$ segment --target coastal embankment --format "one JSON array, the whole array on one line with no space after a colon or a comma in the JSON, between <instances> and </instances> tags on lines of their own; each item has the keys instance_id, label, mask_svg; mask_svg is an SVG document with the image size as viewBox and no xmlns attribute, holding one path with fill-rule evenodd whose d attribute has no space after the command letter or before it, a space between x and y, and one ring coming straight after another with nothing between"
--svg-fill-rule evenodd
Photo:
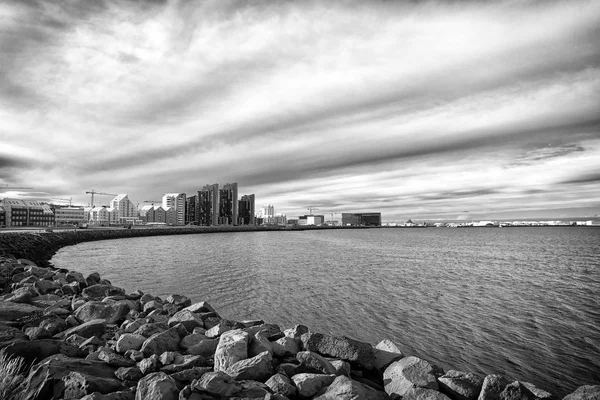
<instances>
[{"instance_id":1,"label":"coastal embankment","mask_svg":"<svg viewBox=\"0 0 600 400\"><path fill-rule=\"evenodd\" d=\"M86 276L76 271L57 269L45 264L60 247L85 241L166 234L200 233L180 231L175 232L134 230L98 230L44 233L40 234L23 233L0 235L0 275L2 279L0 302L0 362L19 356L32 367L19 378L0 380L0 392L10 385L12 393L34 400L53 399L118 400L286 399L353 400L365 399L446 400L515 400L556 399L553 395L527 382L509 379L502 375L479 376L467 371L445 370L423 358L407 355L393 342L384 340L375 345L346 337L318 333L301 324L286 328L260 320L236 321L222 315L206 301L194 302L179 293L161 297L139 291L130 293L95 273ZM568 400L599 400L600 386L582 386L563 399Z\"/></svg>"}]
</instances>

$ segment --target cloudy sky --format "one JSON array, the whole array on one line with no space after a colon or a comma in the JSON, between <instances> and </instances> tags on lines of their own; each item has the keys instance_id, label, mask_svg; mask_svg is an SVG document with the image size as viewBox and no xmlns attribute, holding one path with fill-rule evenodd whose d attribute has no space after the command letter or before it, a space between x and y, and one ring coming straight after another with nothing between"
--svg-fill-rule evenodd
<instances>
[{"instance_id":1,"label":"cloudy sky","mask_svg":"<svg viewBox=\"0 0 600 400\"><path fill-rule=\"evenodd\" d=\"M0 188L0 197L73 198L74 203L89 204L88 190L128 194L133 201L160 199L164 192L193 193L206 184L238 181L240 194L256 193L257 204L270 203L290 217L305 213L308 206L317 206L322 213L381 211L384 221L464 217L589 216L600 214L600 1L259 1L99 1L0 1L0 185L25 186L34 190L12 191Z\"/></svg>"}]
</instances>

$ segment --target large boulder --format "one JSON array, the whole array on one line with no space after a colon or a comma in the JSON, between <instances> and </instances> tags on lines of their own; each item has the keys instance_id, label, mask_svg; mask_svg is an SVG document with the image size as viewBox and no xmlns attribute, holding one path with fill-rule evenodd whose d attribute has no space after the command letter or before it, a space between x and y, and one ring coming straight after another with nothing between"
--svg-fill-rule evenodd
<instances>
[{"instance_id":1,"label":"large boulder","mask_svg":"<svg viewBox=\"0 0 600 400\"><path fill-rule=\"evenodd\" d=\"M564 397L563 400L600 400L600 385L585 385L579 387L572 393Z\"/></svg>"},{"instance_id":2,"label":"large boulder","mask_svg":"<svg viewBox=\"0 0 600 400\"><path fill-rule=\"evenodd\" d=\"M316 397L315 400L358 400L356 399L365 400L387 400L389 396L384 392L380 391L344 376L338 376L321 396Z\"/></svg>"},{"instance_id":3,"label":"large boulder","mask_svg":"<svg viewBox=\"0 0 600 400\"><path fill-rule=\"evenodd\" d=\"M202 341L202 340L206 340L208 339L204 334L198 333L195 333L188 335L181 339L180 344L179 344L182 349L186 350L196 345Z\"/></svg>"},{"instance_id":4,"label":"large boulder","mask_svg":"<svg viewBox=\"0 0 600 400\"><path fill-rule=\"evenodd\" d=\"M105 319L95 319L69 329L54 336L57 338L64 338L68 337L73 334L76 334L85 338L88 338L92 336L101 336L105 333L107 324Z\"/></svg>"},{"instance_id":5,"label":"large boulder","mask_svg":"<svg viewBox=\"0 0 600 400\"><path fill-rule=\"evenodd\" d=\"M238 394L241 390L241 384L236 381L228 375L221 371L207 372L199 379L191 383L191 388L193 391L217 397L228 398Z\"/></svg>"},{"instance_id":6,"label":"large boulder","mask_svg":"<svg viewBox=\"0 0 600 400\"><path fill-rule=\"evenodd\" d=\"M477 399L481 391L483 380L482 378L472 373L468 373L454 370L449 370L442 376L438 378L439 387L441 392L447 394L451 399L458 400L473 400Z\"/></svg>"},{"instance_id":7,"label":"large boulder","mask_svg":"<svg viewBox=\"0 0 600 400\"><path fill-rule=\"evenodd\" d=\"M218 339L207 339L201 341L195 345L187 349L187 353L195 355L201 355L204 357L210 357L214 356L220 340Z\"/></svg>"},{"instance_id":8,"label":"large boulder","mask_svg":"<svg viewBox=\"0 0 600 400\"><path fill-rule=\"evenodd\" d=\"M186 310L193 311L191 312L198 313L204 313L215 312L215 310L211 305L204 301L200 301L202 302L195 303L191 305L184 308Z\"/></svg>"},{"instance_id":9,"label":"large boulder","mask_svg":"<svg viewBox=\"0 0 600 400\"><path fill-rule=\"evenodd\" d=\"M141 335L130 333L126 333L121 335L120 335L116 343L115 348L116 351L123 354L129 350L140 350L143 344L147 339L147 338Z\"/></svg>"},{"instance_id":10,"label":"large boulder","mask_svg":"<svg viewBox=\"0 0 600 400\"><path fill-rule=\"evenodd\" d=\"M172 378L180 382L188 384L192 382L197 379L201 378L206 373L212 372L212 367L192 367L178 372L176 372L170 375Z\"/></svg>"},{"instance_id":11,"label":"large boulder","mask_svg":"<svg viewBox=\"0 0 600 400\"><path fill-rule=\"evenodd\" d=\"M304 350L316 352L322 355L337 358L343 359L366 369L372 369L375 364L375 358L372 347L370 344L344 337L309 332L302 335L301 338Z\"/></svg>"},{"instance_id":12,"label":"large boulder","mask_svg":"<svg viewBox=\"0 0 600 400\"><path fill-rule=\"evenodd\" d=\"M166 351L177 351L179 347L180 337L178 330L174 327L163 332L157 333L149 337L142 345L141 350L145 356L149 356L153 354L159 355Z\"/></svg>"},{"instance_id":13,"label":"large boulder","mask_svg":"<svg viewBox=\"0 0 600 400\"><path fill-rule=\"evenodd\" d=\"M226 373L236 380L251 380L263 382L265 381L274 374L274 369L272 363L272 358L271 354L267 352L263 352L256 356L251 358L241 360L235 363L225 370Z\"/></svg>"},{"instance_id":14,"label":"large boulder","mask_svg":"<svg viewBox=\"0 0 600 400\"><path fill-rule=\"evenodd\" d=\"M511 383L505 376L498 374L491 375L487 375L483 381L478 400L499 400L500 395L507 385Z\"/></svg>"},{"instance_id":15,"label":"large boulder","mask_svg":"<svg viewBox=\"0 0 600 400\"><path fill-rule=\"evenodd\" d=\"M293 376L292 379L298 391L298 395L305 398L312 397L315 395L323 388L330 385L335 379L337 377L334 375L314 374L308 373L301 373Z\"/></svg>"},{"instance_id":16,"label":"large boulder","mask_svg":"<svg viewBox=\"0 0 600 400\"><path fill-rule=\"evenodd\" d=\"M282 395L290 398L295 397L297 393L297 389L291 382L289 378L285 375L277 373L271 377L264 383L269 387L273 393Z\"/></svg>"},{"instance_id":17,"label":"large boulder","mask_svg":"<svg viewBox=\"0 0 600 400\"><path fill-rule=\"evenodd\" d=\"M383 376L383 381L386 393L390 395L397 395L404 396L409 389L413 387L420 387L438 390L438 384L435 376L433 367L426 361L414 356L410 356L395 362L385 369Z\"/></svg>"},{"instance_id":18,"label":"large boulder","mask_svg":"<svg viewBox=\"0 0 600 400\"><path fill-rule=\"evenodd\" d=\"M300 350L298 342L296 339L285 336L272 342L272 346L274 355L278 357L291 356L295 356Z\"/></svg>"},{"instance_id":19,"label":"large boulder","mask_svg":"<svg viewBox=\"0 0 600 400\"><path fill-rule=\"evenodd\" d=\"M125 290L111 285L101 284L94 284L87 287L82 291L82 296L87 299L101 299L108 296L119 295L125 295Z\"/></svg>"},{"instance_id":20,"label":"large boulder","mask_svg":"<svg viewBox=\"0 0 600 400\"><path fill-rule=\"evenodd\" d=\"M176 381L172 378L163 372L158 372L147 375L138 382L135 400L177 400L179 395L179 391L177 388Z\"/></svg>"},{"instance_id":21,"label":"large boulder","mask_svg":"<svg viewBox=\"0 0 600 400\"><path fill-rule=\"evenodd\" d=\"M537 400L536 396L524 385L520 381L515 381L505 387L503 391L500 393L499 398L501 400Z\"/></svg>"},{"instance_id":22,"label":"large boulder","mask_svg":"<svg viewBox=\"0 0 600 400\"><path fill-rule=\"evenodd\" d=\"M43 310L35 306L28 304L20 303L16 303L9 301L0 301L0 321L13 321L23 317L34 315L42 312Z\"/></svg>"},{"instance_id":23,"label":"large boulder","mask_svg":"<svg viewBox=\"0 0 600 400\"><path fill-rule=\"evenodd\" d=\"M304 351L296 353L296 358L305 369L308 372L327 374L338 374L335 368L330 362L320 355L316 353L308 351Z\"/></svg>"},{"instance_id":24,"label":"large boulder","mask_svg":"<svg viewBox=\"0 0 600 400\"><path fill-rule=\"evenodd\" d=\"M121 390L125 388L121 381L116 379L99 377L78 372L71 372L62 378L64 386L64 399L79 399L85 395L97 392L105 394Z\"/></svg>"},{"instance_id":25,"label":"large boulder","mask_svg":"<svg viewBox=\"0 0 600 400\"><path fill-rule=\"evenodd\" d=\"M220 336L224 333L236 329L242 329L246 327L243 324L236 321L222 319L218 324L211 328L206 331L205 334L208 338L215 338Z\"/></svg>"},{"instance_id":26,"label":"large boulder","mask_svg":"<svg viewBox=\"0 0 600 400\"><path fill-rule=\"evenodd\" d=\"M375 368L380 371L382 371L393 362L404 358L404 355L400 349L391 341L387 339L384 339L375 346L373 350L375 358Z\"/></svg>"},{"instance_id":27,"label":"large boulder","mask_svg":"<svg viewBox=\"0 0 600 400\"><path fill-rule=\"evenodd\" d=\"M175 313L168 321L168 326L171 327L179 323L183 324L188 331L192 332L194 328L199 327L204 327L204 324L201 318L196 314L189 310L182 310Z\"/></svg>"},{"instance_id":28,"label":"large boulder","mask_svg":"<svg viewBox=\"0 0 600 400\"><path fill-rule=\"evenodd\" d=\"M80 322L87 322L96 319L105 319L108 324L115 324L122 320L129 311L130 309L126 303L122 302L117 302L113 304L109 304L99 301L89 301L77 309L73 314Z\"/></svg>"},{"instance_id":29,"label":"large boulder","mask_svg":"<svg viewBox=\"0 0 600 400\"><path fill-rule=\"evenodd\" d=\"M248 333L238 329L225 332L221 336L214 355L214 371L225 371L232 365L241 360L248 358L247 348L248 346Z\"/></svg>"},{"instance_id":30,"label":"large boulder","mask_svg":"<svg viewBox=\"0 0 600 400\"><path fill-rule=\"evenodd\" d=\"M268 339L266 331L260 331L251 336L249 340L248 355L252 357L266 351L273 354L273 344Z\"/></svg>"}]
</instances>

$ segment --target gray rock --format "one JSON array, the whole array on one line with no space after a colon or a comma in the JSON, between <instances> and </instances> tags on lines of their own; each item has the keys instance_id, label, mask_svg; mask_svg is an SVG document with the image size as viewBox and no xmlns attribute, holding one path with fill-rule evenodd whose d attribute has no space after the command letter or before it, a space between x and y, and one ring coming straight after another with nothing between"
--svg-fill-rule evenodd
<instances>
[{"instance_id":1,"label":"gray rock","mask_svg":"<svg viewBox=\"0 0 600 400\"><path fill-rule=\"evenodd\" d=\"M373 348L375 359L375 368L380 371L382 371L393 362L404 358L404 356L400 349L392 342L388 339L384 339L376 345L374 349Z\"/></svg>"},{"instance_id":2,"label":"gray rock","mask_svg":"<svg viewBox=\"0 0 600 400\"><path fill-rule=\"evenodd\" d=\"M300 349L298 341L296 339L285 336L273 342L272 341L273 352L276 356L280 357L289 356L295 356Z\"/></svg>"},{"instance_id":3,"label":"gray rock","mask_svg":"<svg viewBox=\"0 0 600 400\"><path fill-rule=\"evenodd\" d=\"M138 368L139 368L143 375L146 375L150 373L156 372L160 369L161 365L157 355L154 355L154 354L149 357L142 360L137 363Z\"/></svg>"},{"instance_id":4,"label":"gray rock","mask_svg":"<svg viewBox=\"0 0 600 400\"><path fill-rule=\"evenodd\" d=\"M73 334L76 334L86 338L93 336L101 336L105 333L107 324L105 319L97 319L86 322L82 324L69 329L54 336L55 337L60 338L67 337Z\"/></svg>"},{"instance_id":5,"label":"gray rock","mask_svg":"<svg viewBox=\"0 0 600 400\"><path fill-rule=\"evenodd\" d=\"M537 387L531 383L527 382L522 382L523 385L535 395L537 399L544 400L548 400L553 398L554 396L550 393L544 390Z\"/></svg>"},{"instance_id":6,"label":"gray rock","mask_svg":"<svg viewBox=\"0 0 600 400\"><path fill-rule=\"evenodd\" d=\"M102 394L98 392L95 392L91 394L84 396L79 400L135 400L135 393L129 389L124 391L119 391L111 393L106 394Z\"/></svg>"},{"instance_id":7,"label":"gray rock","mask_svg":"<svg viewBox=\"0 0 600 400\"><path fill-rule=\"evenodd\" d=\"M187 353L195 355L201 355L204 357L212 357L215 353L220 339L206 339L195 345L187 349Z\"/></svg>"},{"instance_id":8,"label":"gray rock","mask_svg":"<svg viewBox=\"0 0 600 400\"><path fill-rule=\"evenodd\" d=\"M450 370L445 374L438 378L438 382L440 391L452 399L457 400L473 400L477 399L481 391L483 380L482 378L474 374L454 370Z\"/></svg>"},{"instance_id":9,"label":"gray rock","mask_svg":"<svg viewBox=\"0 0 600 400\"><path fill-rule=\"evenodd\" d=\"M228 375L220 371L216 371L212 372L209 372L205 374L199 379L195 381L190 385L192 390L198 392L208 394L214 396L220 396L226 398L231 397L237 394L241 391L241 385Z\"/></svg>"},{"instance_id":10,"label":"gray rock","mask_svg":"<svg viewBox=\"0 0 600 400\"><path fill-rule=\"evenodd\" d=\"M45 329L52 335L62 332L68 328L66 321L61 318L57 317L51 317L53 318L48 318L43 321L38 326Z\"/></svg>"},{"instance_id":11,"label":"gray rock","mask_svg":"<svg viewBox=\"0 0 600 400\"><path fill-rule=\"evenodd\" d=\"M450 398L444 394L438 391L432 389L420 388L410 388L402 399L405 400L450 400Z\"/></svg>"},{"instance_id":12,"label":"gray rock","mask_svg":"<svg viewBox=\"0 0 600 400\"><path fill-rule=\"evenodd\" d=\"M222 319L217 325L207 330L204 334L209 338L215 338L220 336L224 333L236 329L240 329L244 328L244 325L236 321Z\"/></svg>"},{"instance_id":13,"label":"gray rock","mask_svg":"<svg viewBox=\"0 0 600 400\"><path fill-rule=\"evenodd\" d=\"M238 329L229 331L221 335L214 356L214 371L224 371L237 362L248 357L247 351L248 341L248 333Z\"/></svg>"},{"instance_id":14,"label":"gray rock","mask_svg":"<svg viewBox=\"0 0 600 400\"><path fill-rule=\"evenodd\" d=\"M130 309L126 303L122 302L117 302L113 304L109 304L98 301L89 301L75 311L73 315L80 321L85 322L96 319L105 319L108 325L117 323L123 319Z\"/></svg>"},{"instance_id":15,"label":"gray rock","mask_svg":"<svg viewBox=\"0 0 600 400\"><path fill-rule=\"evenodd\" d=\"M600 400L600 385L585 385L579 387L572 393L564 397L563 400Z\"/></svg>"},{"instance_id":16,"label":"gray rock","mask_svg":"<svg viewBox=\"0 0 600 400\"><path fill-rule=\"evenodd\" d=\"M323 388L330 385L337 377L334 375L315 374L307 373L301 373L293 376L292 379L298 391L298 395L302 397L312 397L315 395Z\"/></svg>"},{"instance_id":17,"label":"gray rock","mask_svg":"<svg viewBox=\"0 0 600 400\"><path fill-rule=\"evenodd\" d=\"M366 369L373 369L375 362L375 358L372 347L370 344L354 340L349 338L308 332L301 336L301 340L303 344L304 350L316 352L322 355L346 360L359 366Z\"/></svg>"},{"instance_id":18,"label":"gray rock","mask_svg":"<svg viewBox=\"0 0 600 400\"><path fill-rule=\"evenodd\" d=\"M274 374L274 369L272 363L272 356L268 352L264 352L254 357L238 361L225 370L225 372L237 381L244 380L251 380L263 382Z\"/></svg>"},{"instance_id":19,"label":"gray rock","mask_svg":"<svg viewBox=\"0 0 600 400\"><path fill-rule=\"evenodd\" d=\"M117 367L131 367L135 365L135 361L132 360L121 355L105 349L100 351L98 355L98 359L105 362L110 365Z\"/></svg>"},{"instance_id":20,"label":"gray rock","mask_svg":"<svg viewBox=\"0 0 600 400\"><path fill-rule=\"evenodd\" d=\"M30 327L25 330L25 333L29 339L30 340L44 339L48 339L52 337L51 333L47 330L45 328L39 327Z\"/></svg>"},{"instance_id":21,"label":"gray rock","mask_svg":"<svg viewBox=\"0 0 600 400\"><path fill-rule=\"evenodd\" d=\"M176 357L181 357L181 355L177 352L172 351L168 351L163 353L159 356L159 360L163 366L173 363Z\"/></svg>"},{"instance_id":22,"label":"gray rock","mask_svg":"<svg viewBox=\"0 0 600 400\"><path fill-rule=\"evenodd\" d=\"M195 313L200 313L215 312L214 308L209 304L206 302L202 301L202 302L195 303L191 305L184 308L184 310L187 310L191 311Z\"/></svg>"},{"instance_id":23,"label":"gray rock","mask_svg":"<svg viewBox=\"0 0 600 400\"><path fill-rule=\"evenodd\" d=\"M4 342L16 339L24 340L28 339L28 335L19 329L0 323L0 342Z\"/></svg>"},{"instance_id":24,"label":"gray rock","mask_svg":"<svg viewBox=\"0 0 600 400\"><path fill-rule=\"evenodd\" d=\"M499 398L501 400L536 400L536 396L519 381L515 381L505 387L503 391L500 393Z\"/></svg>"},{"instance_id":25,"label":"gray rock","mask_svg":"<svg viewBox=\"0 0 600 400\"><path fill-rule=\"evenodd\" d=\"M297 390L295 386L291 382L289 378L285 375L279 374L275 374L268 379L265 383L271 390L273 393L280 394L287 397L292 397L296 396Z\"/></svg>"},{"instance_id":26,"label":"gray rock","mask_svg":"<svg viewBox=\"0 0 600 400\"><path fill-rule=\"evenodd\" d=\"M124 367L118 368L115 372L115 376L119 379L123 381L137 381L145 375L141 371L136 365L132 367Z\"/></svg>"},{"instance_id":27,"label":"gray rock","mask_svg":"<svg viewBox=\"0 0 600 400\"><path fill-rule=\"evenodd\" d=\"M212 372L212 368L208 367L191 367L193 368L186 369L179 372L174 373L170 375L172 378L180 382L188 384L192 382L197 379L201 378L206 373Z\"/></svg>"},{"instance_id":28,"label":"gray rock","mask_svg":"<svg viewBox=\"0 0 600 400\"><path fill-rule=\"evenodd\" d=\"M0 321L12 321L16 320L20 318L30 316L39 313L41 313L41 309L32 305L20 303L16 303L9 301L0 301Z\"/></svg>"},{"instance_id":29,"label":"gray rock","mask_svg":"<svg viewBox=\"0 0 600 400\"><path fill-rule=\"evenodd\" d=\"M179 391L176 385L176 381L163 372L158 372L147 375L138 382L135 400L178 400Z\"/></svg>"},{"instance_id":30,"label":"gray rock","mask_svg":"<svg viewBox=\"0 0 600 400\"><path fill-rule=\"evenodd\" d=\"M282 363L276 368L276 372L285 376L290 377L302 372L303 367L301 365L293 363L285 362L287 363Z\"/></svg>"},{"instance_id":31,"label":"gray rock","mask_svg":"<svg viewBox=\"0 0 600 400\"><path fill-rule=\"evenodd\" d=\"M124 353L130 350L140 350L143 344L146 340L146 336L130 333L126 333L119 336L115 346L115 350L120 353Z\"/></svg>"},{"instance_id":32,"label":"gray rock","mask_svg":"<svg viewBox=\"0 0 600 400\"><path fill-rule=\"evenodd\" d=\"M363 400L387 400L388 396L385 392L376 390L361 383L344 376L338 376L327 388L325 393L315 398L315 400L354 400L358 399Z\"/></svg>"},{"instance_id":33,"label":"gray rock","mask_svg":"<svg viewBox=\"0 0 600 400\"><path fill-rule=\"evenodd\" d=\"M193 333L189 335L188 335L181 339L180 344L179 344L181 348L186 350L196 345L202 341L203 340L207 340L208 338L203 334L197 333Z\"/></svg>"},{"instance_id":34,"label":"gray rock","mask_svg":"<svg viewBox=\"0 0 600 400\"><path fill-rule=\"evenodd\" d=\"M166 351L177 351L179 346L180 338L179 334L176 328L171 328L163 332L157 333L149 337L142 345L141 350L145 356L153 355L151 354L159 355Z\"/></svg>"},{"instance_id":35,"label":"gray rock","mask_svg":"<svg viewBox=\"0 0 600 400\"><path fill-rule=\"evenodd\" d=\"M127 350L124 355L124 356L129 358L136 362L138 362L144 359L144 355L141 351L131 349L133 350Z\"/></svg>"},{"instance_id":36,"label":"gray rock","mask_svg":"<svg viewBox=\"0 0 600 400\"><path fill-rule=\"evenodd\" d=\"M87 287L82 291L82 296L86 299L101 299L108 296L117 295L124 295L125 293L124 289L119 288L111 285L94 284Z\"/></svg>"},{"instance_id":37,"label":"gray rock","mask_svg":"<svg viewBox=\"0 0 600 400\"><path fill-rule=\"evenodd\" d=\"M77 347L59 340L53 339L42 339L40 340L27 341L20 340L14 341L7 345L4 350L7 354L22 357L28 362L38 359L43 359L53 355L60 354L71 357L79 357L85 355Z\"/></svg>"},{"instance_id":38,"label":"gray rock","mask_svg":"<svg viewBox=\"0 0 600 400\"><path fill-rule=\"evenodd\" d=\"M303 325L296 325L292 328L287 329L283 332L286 337L294 338L299 340L303 334L307 333L309 332L308 327L307 327Z\"/></svg>"},{"instance_id":39,"label":"gray rock","mask_svg":"<svg viewBox=\"0 0 600 400\"><path fill-rule=\"evenodd\" d=\"M144 336L148 338L157 333L164 332L169 329L167 323L148 323L144 324L134 331L133 333L138 334Z\"/></svg>"},{"instance_id":40,"label":"gray rock","mask_svg":"<svg viewBox=\"0 0 600 400\"><path fill-rule=\"evenodd\" d=\"M186 329L190 332L197 327L204 327L203 321L198 315L194 313L189 310L182 310L175 313L168 321L168 326L171 327L180 323L184 325Z\"/></svg>"},{"instance_id":41,"label":"gray rock","mask_svg":"<svg viewBox=\"0 0 600 400\"><path fill-rule=\"evenodd\" d=\"M409 356L393 363L384 371L383 378L386 393L389 395L397 395L404 396L410 387L420 387L438 390L438 384L432 366L426 361L414 356Z\"/></svg>"},{"instance_id":42,"label":"gray rock","mask_svg":"<svg viewBox=\"0 0 600 400\"><path fill-rule=\"evenodd\" d=\"M171 294L173 295L169 295L166 299L166 302L175 305L180 310L186 307L188 307L192 305L192 304L191 300L187 297L182 295L175 294Z\"/></svg>"},{"instance_id":43,"label":"gray rock","mask_svg":"<svg viewBox=\"0 0 600 400\"><path fill-rule=\"evenodd\" d=\"M258 331L264 331L266 336L269 341L274 341L284 336L280 329L279 325L275 324L266 323L261 325L248 327L244 329L250 336L254 336Z\"/></svg>"},{"instance_id":44,"label":"gray rock","mask_svg":"<svg viewBox=\"0 0 600 400\"><path fill-rule=\"evenodd\" d=\"M487 375L483 381L482 388L479 395L478 400L499 400L500 395L507 385L511 383L505 376L497 374L492 375Z\"/></svg>"},{"instance_id":45,"label":"gray rock","mask_svg":"<svg viewBox=\"0 0 600 400\"><path fill-rule=\"evenodd\" d=\"M261 400L268 399L272 396L267 386L265 384L255 381L249 380L247 381L240 381L240 390L237 394L235 398L238 399L252 399Z\"/></svg>"},{"instance_id":46,"label":"gray rock","mask_svg":"<svg viewBox=\"0 0 600 400\"><path fill-rule=\"evenodd\" d=\"M12 293L6 300L11 302L18 303L29 303L31 299L37 296L38 294L32 285L28 285L15 289Z\"/></svg>"},{"instance_id":47,"label":"gray rock","mask_svg":"<svg viewBox=\"0 0 600 400\"><path fill-rule=\"evenodd\" d=\"M184 356L179 356L175 359L173 364L167 365L161 368L161 371L171 374L171 373L180 372L187 369L195 367L207 367L211 365L210 361L201 356L197 355L186 355Z\"/></svg>"},{"instance_id":48,"label":"gray rock","mask_svg":"<svg viewBox=\"0 0 600 400\"><path fill-rule=\"evenodd\" d=\"M64 385L64 399L79 399L85 395L97 392L104 394L113 392L125 389L122 383L116 379L99 377L78 372L71 372L67 375L61 378Z\"/></svg>"},{"instance_id":49,"label":"gray rock","mask_svg":"<svg viewBox=\"0 0 600 400\"><path fill-rule=\"evenodd\" d=\"M163 304L155 300L151 300L143 305L143 312L149 313L153 311L163 311Z\"/></svg>"},{"instance_id":50,"label":"gray rock","mask_svg":"<svg viewBox=\"0 0 600 400\"><path fill-rule=\"evenodd\" d=\"M306 370L307 372L327 374L332 374L337 375L337 370L330 362L320 355L314 352L308 351L303 351L296 354L296 358L300 363Z\"/></svg>"},{"instance_id":51,"label":"gray rock","mask_svg":"<svg viewBox=\"0 0 600 400\"><path fill-rule=\"evenodd\" d=\"M273 355L273 345L268 339L266 331L259 331L249 338L248 356L252 357L266 351Z\"/></svg>"}]
</instances>

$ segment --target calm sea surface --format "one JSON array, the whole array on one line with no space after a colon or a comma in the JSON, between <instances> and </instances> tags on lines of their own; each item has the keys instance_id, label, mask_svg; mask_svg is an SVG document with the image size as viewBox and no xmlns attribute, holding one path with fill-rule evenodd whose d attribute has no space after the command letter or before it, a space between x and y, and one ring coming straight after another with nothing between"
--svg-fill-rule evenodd
<instances>
[{"instance_id":1,"label":"calm sea surface","mask_svg":"<svg viewBox=\"0 0 600 400\"><path fill-rule=\"evenodd\" d=\"M443 367L481 374L500 373L532 383L561 397L582 384L600 384L600 228L567 228L391 229L221 233L111 240L86 243L61 249L52 261L55 266L88 273L96 271L116 285L131 291L138 289L159 296L171 293L185 294L194 301L207 300L225 317L238 320L260 318L287 328L301 322L314 331L348 336L375 344L386 337L393 340L408 354L428 359Z\"/></svg>"}]
</instances>

